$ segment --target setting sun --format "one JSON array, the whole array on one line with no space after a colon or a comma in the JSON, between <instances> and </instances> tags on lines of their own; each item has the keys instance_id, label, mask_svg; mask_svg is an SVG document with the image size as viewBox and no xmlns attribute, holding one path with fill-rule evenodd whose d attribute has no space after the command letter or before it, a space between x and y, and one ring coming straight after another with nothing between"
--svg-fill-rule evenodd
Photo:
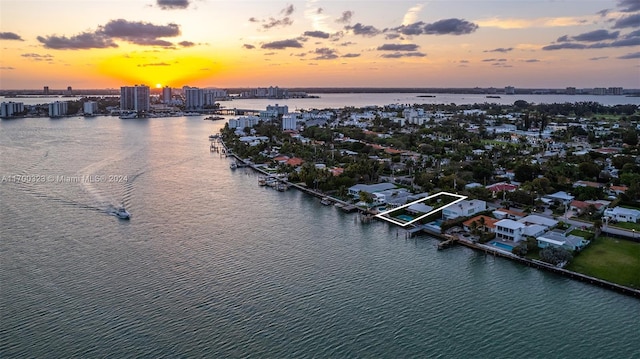
<instances>
[{"instance_id":1,"label":"setting sun","mask_svg":"<svg viewBox=\"0 0 640 359\"><path fill-rule=\"evenodd\" d=\"M162 88L162 86L159 82L158 85L157 83L155 87L159 89L160 88Z\"/></svg>"}]
</instances>

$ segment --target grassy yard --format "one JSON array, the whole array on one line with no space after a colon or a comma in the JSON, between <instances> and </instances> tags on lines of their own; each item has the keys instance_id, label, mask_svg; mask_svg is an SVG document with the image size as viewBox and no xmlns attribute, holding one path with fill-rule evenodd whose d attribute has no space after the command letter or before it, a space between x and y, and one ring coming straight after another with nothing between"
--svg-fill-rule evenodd
<instances>
[{"instance_id":1,"label":"grassy yard","mask_svg":"<svg viewBox=\"0 0 640 359\"><path fill-rule=\"evenodd\" d=\"M634 288L640 289L640 243L606 237L601 237L593 242L583 251L573 259L566 269L609 281L615 283Z\"/></svg>"},{"instance_id":2,"label":"grassy yard","mask_svg":"<svg viewBox=\"0 0 640 359\"><path fill-rule=\"evenodd\" d=\"M628 222L617 222L619 223L611 224L609 225L612 227L617 227L630 230L636 229L636 232L640 232L640 224L636 223Z\"/></svg>"}]
</instances>

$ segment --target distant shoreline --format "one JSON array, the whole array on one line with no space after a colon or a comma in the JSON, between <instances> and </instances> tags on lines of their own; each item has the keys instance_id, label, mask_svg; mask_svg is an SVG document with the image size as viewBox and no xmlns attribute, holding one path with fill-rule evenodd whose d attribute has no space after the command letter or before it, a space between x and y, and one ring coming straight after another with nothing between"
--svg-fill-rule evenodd
<instances>
[{"instance_id":1,"label":"distant shoreline","mask_svg":"<svg viewBox=\"0 0 640 359\"><path fill-rule=\"evenodd\" d=\"M478 87L470 88L444 87L446 88L410 87L292 87L286 89L291 92L304 92L316 94L321 93L414 93L432 94L434 93L443 94L494 94L515 95L529 94L544 95L555 95L562 94L567 95L567 88L515 88L513 94L506 94L504 88L489 87L485 88ZM70 97L96 95L120 95L120 89L106 88L108 89L74 89L72 94L69 94L67 89L50 89L49 94L45 95L42 89L12 89L0 90L0 96L65 96ZM640 89L624 89L622 94L617 96L640 96ZM229 88L219 87L231 94L235 94L250 90L250 88ZM583 88L578 90L577 95L588 95L594 88ZM160 89L151 89L152 93Z\"/></svg>"}]
</instances>

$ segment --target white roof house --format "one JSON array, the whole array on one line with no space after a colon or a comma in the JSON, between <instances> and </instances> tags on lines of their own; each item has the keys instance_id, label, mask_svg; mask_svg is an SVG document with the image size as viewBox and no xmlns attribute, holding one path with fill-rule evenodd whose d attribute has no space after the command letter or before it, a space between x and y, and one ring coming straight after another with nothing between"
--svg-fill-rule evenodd
<instances>
[{"instance_id":1,"label":"white roof house","mask_svg":"<svg viewBox=\"0 0 640 359\"><path fill-rule=\"evenodd\" d=\"M555 232L548 232L543 235L537 237L538 247L542 248L551 247L563 247L570 250L575 250L580 249L586 246L590 242L582 237L571 235L565 236L561 233Z\"/></svg>"},{"instance_id":2,"label":"white roof house","mask_svg":"<svg viewBox=\"0 0 640 359\"><path fill-rule=\"evenodd\" d=\"M537 215L529 215L525 217L518 221L527 225L540 225L549 228L556 226L559 222L553 219L544 217Z\"/></svg>"},{"instance_id":3,"label":"white roof house","mask_svg":"<svg viewBox=\"0 0 640 359\"><path fill-rule=\"evenodd\" d=\"M621 222L637 222L640 218L640 210L621 207L618 207L613 208L609 208L604 211L604 216L608 217L614 220Z\"/></svg>"},{"instance_id":4,"label":"white roof house","mask_svg":"<svg viewBox=\"0 0 640 359\"><path fill-rule=\"evenodd\" d=\"M487 206L485 201L479 200L464 200L452 205L447 207L442 210L442 216L445 220L454 218L471 216L475 214L486 210Z\"/></svg>"},{"instance_id":5,"label":"white roof house","mask_svg":"<svg viewBox=\"0 0 640 359\"><path fill-rule=\"evenodd\" d=\"M495 228L496 238L501 239L508 240L516 242L521 240L524 232L525 224L509 219L503 219L495 223Z\"/></svg>"}]
</instances>

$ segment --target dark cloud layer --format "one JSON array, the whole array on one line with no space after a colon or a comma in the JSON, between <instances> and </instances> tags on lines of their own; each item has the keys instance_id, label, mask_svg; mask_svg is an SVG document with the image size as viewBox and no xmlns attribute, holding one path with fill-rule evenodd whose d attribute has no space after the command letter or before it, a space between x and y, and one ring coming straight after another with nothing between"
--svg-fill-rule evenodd
<instances>
[{"instance_id":1,"label":"dark cloud layer","mask_svg":"<svg viewBox=\"0 0 640 359\"><path fill-rule=\"evenodd\" d=\"M115 48L119 46L111 39L103 34L86 32L75 36L70 37L62 36L38 36L37 40L43 44L46 48L62 50L69 49L73 50L88 49Z\"/></svg>"},{"instance_id":2,"label":"dark cloud layer","mask_svg":"<svg viewBox=\"0 0 640 359\"><path fill-rule=\"evenodd\" d=\"M345 26L345 30L349 30L352 31L355 35L370 36L374 36L379 34L380 32L381 31L372 26L368 25L364 25L360 23L358 23L352 26Z\"/></svg>"},{"instance_id":3,"label":"dark cloud layer","mask_svg":"<svg viewBox=\"0 0 640 359\"><path fill-rule=\"evenodd\" d=\"M619 31L613 32L607 31L609 30L597 30L585 33L572 37L572 39L576 41L590 42L594 42L617 39L619 35Z\"/></svg>"},{"instance_id":4,"label":"dark cloud layer","mask_svg":"<svg viewBox=\"0 0 640 359\"><path fill-rule=\"evenodd\" d=\"M24 41L18 34L11 32L0 32L0 40L13 40Z\"/></svg>"},{"instance_id":5,"label":"dark cloud layer","mask_svg":"<svg viewBox=\"0 0 640 359\"><path fill-rule=\"evenodd\" d=\"M468 34L473 32L478 29L478 25L461 19L451 18L453 19L449 19L441 20L431 24L427 24L424 28L425 34L444 35L459 35Z\"/></svg>"},{"instance_id":6,"label":"dark cloud layer","mask_svg":"<svg viewBox=\"0 0 640 359\"><path fill-rule=\"evenodd\" d=\"M622 12L631 12L640 11L640 1L636 0L619 0L618 3L618 7L620 7Z\"/></svg>"},{"instance_id":7,"label":"dark cloud layer","mask_svg":"<svg viewBox=\"0 0 640 359\"><path fill-rule=\"evenodd\" d=\"M405 52L403 53L398 52L390 54L385 54L381 55L381 57L386 58L392 58L413 57L424 57L427 55L426 54L419 52Z\"/></svg>"},{"instance_id":8,"label":"dark cloud layer","mask_svg":"<svg viewBox=\"0 0 640 359\"><path fill-rule=\"evenodd\" d=\"M513 50L513 48L495 48L497 49L487 50L483 51L486 52L497 52L504 53L509 52Z\"/></svg>"},{"instance_id":9,"label":"dark cloud layer","mask_svg":"<svg viewBox=\"0 0 640 359\"><path fill-rule=\"evenodd\" d=\"M108 21L108 23L100 27L94 32L85 32L71 37L61 36L38 36L37 38L45 47L60 50L68 49L72 50L117 47L118 46L113 39L121 39L136 44L146 46L157 46L170 48L175 46L169 41L160 39L164 37L175 37L181 34L180 27L173 23L166 25L156 25L151 23L141 22L132 22L122 19ZM188 41L184 41L179 44L185 47L193 46L194 44Z\"/></svg>"},{"instance_id":10,"label":"dark cloud layer","mask_svg":"<svg viewBox=\"0 0 640 359\"><path fill-rule=\"evenodd\" d=\"M613 26L614 29L631 28L635 28L640 27L640 13L636 14L635 14L623 17L617 20Z\"/></svg>"},{"instance_id":11,"label":"dark cloud layer","mask_svg":"<svg viewBox=\"0 0 640 359\"><path fill-rule=\"evenodd\" d=\"M428 34L426 35L458 35L469 34L477 30L478 25L462 19L452 18L442 20L429 24L427 24L421 21L415 23L394 28L393 30L407 36Z\"/></svg>"},{"instance_id":12,"label":"dark cloud layer","mask_svg":"<svg viewBox=\"0 0 640 359\"><path fill-rule=\"evenodd\" d=\"M262 45L261 46L262 49L274 49L276 50L288 48L302 48L302 45L298 40L294 39L286 39L288 40L273 41L275 42L266 43Z\"/></svg>"},{"instance_id":13,"label":"dark cloud layer","mask_svg":"<svg viewBox=\"0 0 640 359\"><path fill-rule=\"evenodd\" d=\"M244 43L243 48L248 49L255 49L255 46L250 44L245 44Z\"/></svg>"},{"instance_id":14,"label":"dark cloud layer","mask_svg":"<svg viewBox=\"0 0 640 359\"><path fill-rule=\"evenodd\" d=\"M100 29L107 36L125 39L154 39L162 37L172 37L180 35L180 27L176 24L171 23L167 25L155 25L151 23L141 22L132 22L122 19L117 19L109 22Z\"/></svg>"},{"instance_id":15,"label":"dark cloud layer","mask_svg":"<svg viewBox=\"0 0 640 359\"><path fill-rule=\"evenodd\" d=\"M414 44L385 44L378 47L377 50L382 51L416 51L419 47L418 45Z\"/></svg>"},{"instance_id":16,"label":"dark cloud layer","mask_svg":"<svg viewBox=\"0 0 640 359\"><path fill-rule=\"evenodd\" d=\"M313 53L318 56L312 59L317 60L329 60L334 59L339 57L336 53L336 51L332 49L328 48L317 48Z\"/></svg>"},{"instance_id":17,"label":"dark cloud layer","mask_svg":"<svg viewBox=\"0 0 640 359\"><path fill-rule=\"evenodd\" d=\"M307 31L302 35L310 37L321 38L326 39L330 37L330 34L322 31Z\"/></svg>"},{"instance_id":18,"label":"dark cloud layer","mask_svg":"<svg viewBox=\"0 0 640 359\"><path fill-rule=\"evenodd\" d=\"M558 39L557 43L546 46L541 49L545 50L582 49L616 48L619 47L640 46L640 31L635 31L620 38L618 32L614 32L616 41L606 42L602 42L602 41L589 44L569 41L568 36L564 36ZM614 37L604 29L572 37L572 39L581 39L585 42L592 42L588 39L599 37L588 35L599 31L603 31L611 37Z\"/></svg>"},{"instance_id":19,"label":"dark cloud layer","mask_svg":"<svg viewBox=\"0 0 640 359\"><path fill-rule=\"evenodd\" d=\"M157 0L157 4L163 9L167 10L174 9L183 9L187 8L190 4L190 0Z\"/></svg>"}]
</instances>

